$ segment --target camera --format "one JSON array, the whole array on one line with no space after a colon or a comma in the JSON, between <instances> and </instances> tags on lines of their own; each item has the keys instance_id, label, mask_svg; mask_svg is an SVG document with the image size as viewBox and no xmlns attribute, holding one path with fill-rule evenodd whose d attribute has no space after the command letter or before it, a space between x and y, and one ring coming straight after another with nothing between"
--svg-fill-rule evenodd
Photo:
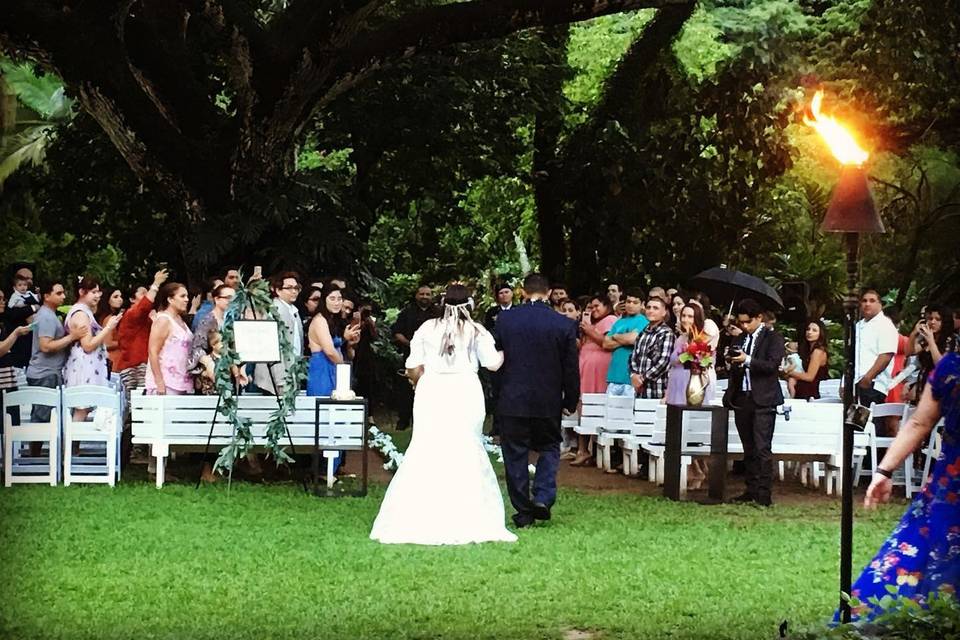
<instances>
[{"instance_id":1,"label":"camera","mask_svg":"<svg viewBox=\"0 0 960 640\"><path fill-rule=\"evenodd\" d=\"M742 354L742 350L740 346L736 345L731 345L727 347L726 354L726 359L731 359L737 357Z\"/></svg>"}]
</instances>

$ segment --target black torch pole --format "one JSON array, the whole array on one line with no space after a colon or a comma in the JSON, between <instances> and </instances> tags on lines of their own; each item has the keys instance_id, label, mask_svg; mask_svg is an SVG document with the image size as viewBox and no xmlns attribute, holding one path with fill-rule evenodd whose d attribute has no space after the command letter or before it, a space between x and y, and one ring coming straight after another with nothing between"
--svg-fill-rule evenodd
<instances>
[{"instance_id":1,"label":"black torch pole","mask_svg":"<svg viewBox=\"0 0 960 640\"><path fill-rule=\"evenodd\" d=\"M855 327L858 314L858 277L859 273L858 254L859 233L844 233L847 253L846 267L847 279L847 293L844 305L844 351L845 363L843 397L844 411L842 453L842 501L840 555L840 581L841 597L839 606L842 622L849 622L851 617L850 605L842 594L850 594L852 582L853 499L853 455L854 425L847 418L850 407L855 403L854 390Z\"/></svg>"}]
</instances>

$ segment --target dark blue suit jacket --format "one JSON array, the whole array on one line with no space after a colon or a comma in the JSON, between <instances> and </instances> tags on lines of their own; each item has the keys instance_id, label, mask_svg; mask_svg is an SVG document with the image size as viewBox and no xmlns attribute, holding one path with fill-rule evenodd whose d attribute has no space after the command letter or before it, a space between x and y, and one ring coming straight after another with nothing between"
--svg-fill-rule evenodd
<instances>
[{"instance_id":1,"label":"dark blue suit jacket","mask_svg":"<svg viewBox=\"0 0 960 640\"><path fill-rule=\"evenodd\" d=\"M564 410L575 411L580 394L576 323L558 313L546 304L537 302L518 306L498 315L495 330L498 345L504 352L504 364L500 370L501 386L496 413L501 416L559 418Z\"/></svg>"}]
</instances>

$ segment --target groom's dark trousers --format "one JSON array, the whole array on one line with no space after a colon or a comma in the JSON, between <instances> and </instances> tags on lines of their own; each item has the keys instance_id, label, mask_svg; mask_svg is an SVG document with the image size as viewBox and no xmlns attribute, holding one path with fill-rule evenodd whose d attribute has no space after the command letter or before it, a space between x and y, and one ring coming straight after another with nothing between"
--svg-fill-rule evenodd
<instances>
[{"instance_id":1,"label":"groom's dark trousers","mask_svg":"<svg viewBox=\"0 0 960 640\"><path fill-rule=\"evenodd\" d=\"M559 465L561 434L560 419L501 416L501 448L504 459L507 484L509 496L514 507L521 516L529 516L532 512L533 503L541 503L550 507L555 502L557 493L556 476ZM532 500L529 484L529 454L531 450L538 452L539 456L536 466L532 496Z\"/></svg>"}]
</instances>

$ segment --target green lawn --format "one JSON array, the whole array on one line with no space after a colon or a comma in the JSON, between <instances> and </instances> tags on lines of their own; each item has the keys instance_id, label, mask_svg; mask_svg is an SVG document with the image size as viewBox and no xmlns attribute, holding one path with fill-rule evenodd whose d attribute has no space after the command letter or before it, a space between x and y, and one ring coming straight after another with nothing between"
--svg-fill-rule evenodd
<instances>
[{"instance_id":1,"label":"green lawn","mask_svg":"<svg viewBox=\"0 0 960 640\"><path fill-rule=\"evenodd\" d=\"M0 638L512 638L773 638L781 620L807 624L829 617L835 604L839 502L764 510L746 506L705 507L625 494L607 495L562 491L552 522L521 532L519 543L450 548L385 547L366 538L384 489L376 486L368 498L321 499L305 495L292 484L253 485L237 482L229 495L222 484L196 491L186 484L167 485L161 492L147 483L127 482L116 488L20 486L0 491ZM858 512L856 532L857 571L884 537L904 507L897 504L874 513Z\"/></svg>"}]
</instances>

